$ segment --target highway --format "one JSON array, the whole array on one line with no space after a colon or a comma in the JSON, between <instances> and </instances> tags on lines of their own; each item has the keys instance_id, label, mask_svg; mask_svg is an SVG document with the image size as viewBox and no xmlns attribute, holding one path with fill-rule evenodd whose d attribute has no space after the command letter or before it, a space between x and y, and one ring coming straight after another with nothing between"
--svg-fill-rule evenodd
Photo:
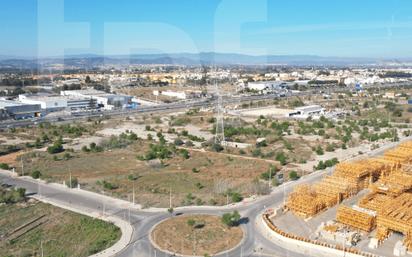
<instances>
[{"instance_id":1,"label":"highway","mask_svg":"<svg viewBox=\"0 0 412 257\"><path fill-rule=\"evenodd\" d=\"M22 127L36 125L41 123L50 122L54 123L61 122L69 122L82 119L103 117L106 116L123 116L146 113L165 112L170 112L192 108L211 107L216 106L216 99L212 98L208 99L199 99L192 101L163 104L141 107L137 109L127 109L106 111L84 112L80 112L75 115L56 116L50 117L46 116L41 118L22 120L12 120L0 122L0 129L18 127ZM235 97L236 96L231 97L227 96L223 97L223 104L227 105L228 104L252 101L275 99L279 98L279 96L275 94L269 94L267 95L255 95ZM293 96L291 94L286 97Z\"/></svg>"}]
</instances>

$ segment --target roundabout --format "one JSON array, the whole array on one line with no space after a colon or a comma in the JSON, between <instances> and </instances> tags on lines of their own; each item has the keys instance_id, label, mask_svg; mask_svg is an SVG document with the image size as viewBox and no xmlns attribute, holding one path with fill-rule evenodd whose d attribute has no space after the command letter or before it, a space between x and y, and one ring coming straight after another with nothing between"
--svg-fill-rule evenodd
<instances>
[{"instance_id":1,"label":"roundabout","mask_svg":"<svg viewBox=\"0 0 412 257\"><path fill-rule=\"evenodd\" d=\"M222 221L222 217L214 215L198 214L191 214L172 217L160 222L153 227L150 232L150 240L154 247L164 252L181 256L215 256L234 249L242 243L244 236L244 232L242 228L238 226L228 226Z\"/></svg>"}]
</instances>

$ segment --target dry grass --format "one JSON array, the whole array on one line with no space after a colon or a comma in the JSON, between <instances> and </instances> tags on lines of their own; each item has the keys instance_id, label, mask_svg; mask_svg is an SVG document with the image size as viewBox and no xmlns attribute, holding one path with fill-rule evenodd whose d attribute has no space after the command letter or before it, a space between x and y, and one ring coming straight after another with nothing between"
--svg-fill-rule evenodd
<instances>
[{"instance_id":1,"label":"dry grass","mask_svg":"<svg viewBox=\"0 0 412 257\"><path fill-rule=\"evenodd\" d=\"M78 214L74 213L42 203L34 202L0 206L0 235L4 235L13 230L31 221L35 218L45 215L46 222L22 235L23 236L9 241L7 237L0 242L0 256L40 256L40 247L43 242L44 256L53 257L67 257L71 256L75 257L88 256L109 247L117 241L120 237L121 233L119 229L113 225Z\"/></svg>"},{"instance_id":2,"label":"dry grass","mask_svg":"<svg viewBox=\"0 0 412 257\"><path fill-rule=\"evenodd\" d=\"M197 255L197 256L206 254L213 255L223 251L228 250L236 246L242 240L243 232L241 228L237 227L230 228L223 224L220 217L204 215L195 215L191 216L184 216L172 218L161 223L152 231L152 238L160 248L168 250L169 252L178 253L186 255ZM200 224L204 224L204 227L194 228L187 223L191 219Z\"/></svg>"},{"instance_id":3,"label":"dry grass","mask_svg":"<svg viewBox=\"0 0 412 257\"><path fill-rule=\"evenodd\" d=\"M269 164L264 161L256 160L247 160L229 157L215 153L191 152L191 156L188 160L178 155L170 159L163 161L163 167L154 167L143 161L138 160L135 156L144 154L148 147L147 143L138 143L125 149L119 149L98 153L85 153L81 152L69 153L74 156L68 160L53 161L53 156L45 152L38 152L34 155L28 154L23 159L26 174L34 170L40 170L44 179L60 183L69 179L69 174L77 178L84 188L97 192L106 191L106 194L111 194L116 197L130 200L134 184L136 195L136 201L146 206L169 207L169 191L172 190L173 206L181 206L190 192L194 197L191 204L226 204L226 197L217 188L216 184L227 189L231 188L247 196L251 193L250 186L253 180L269 168ZM100 183L104 181L109 182L119 188L112 190L105 190ZM132 180L127 177L132 174L137 180ZM16 170L20 173L20 166ZM58 154L59 158L64 154ZM192 170L196 169L197 173Z\"/></svg>"}]
</instances>

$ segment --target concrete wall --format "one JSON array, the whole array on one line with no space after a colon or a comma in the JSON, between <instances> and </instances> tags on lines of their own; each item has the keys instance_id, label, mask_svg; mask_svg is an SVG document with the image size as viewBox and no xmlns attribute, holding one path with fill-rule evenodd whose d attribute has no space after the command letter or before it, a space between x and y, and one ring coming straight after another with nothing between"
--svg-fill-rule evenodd
<instances>
[{"instance_id":1,"label":"concrete wall","mask_svg":"<svg viewBox=\"0 0 412 257\"><path fill-rule=\"evenodd\" d=\"M343 256L343 251L323 246L290 238L281 235L272 230L265 222L262 215L258 217L258 224L265 236L273 242L285 248L298 253L304 254L305 256L322 257ZM349 257L361 257L363 256L347 252L346 251L344 256Z\"/></svg>"}]
</instances>

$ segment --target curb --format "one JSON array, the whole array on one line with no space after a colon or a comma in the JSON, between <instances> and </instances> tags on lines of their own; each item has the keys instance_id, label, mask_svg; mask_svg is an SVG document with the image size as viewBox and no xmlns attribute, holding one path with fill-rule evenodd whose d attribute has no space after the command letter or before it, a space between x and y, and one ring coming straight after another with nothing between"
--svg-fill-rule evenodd
<instances>
[{"instance_id":1,"label":"curb","mask_svg":"<svg viewBox=\"0 0 412 257\"><path fill-rule=\"evenodd\" d=\"M152 226L149 232L149 237L148 235L149 240L153 247L171 256L188 257L203 257L203 255L195 255L197 256L191 255L185 255L175 252L171 252L162 248L156 244L152 237L152 233L155 228L160 224L166 221L167 220L174 218L172 216L171 218L165 219L159 222ZM241 241L233 247L229 249L222 251L212 255L210 256L222 255L230 252L236 249L243 244L246 238L246 231L240 226L243 235ZM201 213L197 214L185 214L181 216L203 215ZM221 216L216 215L204 214L205 215L220 217Z\"/></svg>"}]
</instances>

